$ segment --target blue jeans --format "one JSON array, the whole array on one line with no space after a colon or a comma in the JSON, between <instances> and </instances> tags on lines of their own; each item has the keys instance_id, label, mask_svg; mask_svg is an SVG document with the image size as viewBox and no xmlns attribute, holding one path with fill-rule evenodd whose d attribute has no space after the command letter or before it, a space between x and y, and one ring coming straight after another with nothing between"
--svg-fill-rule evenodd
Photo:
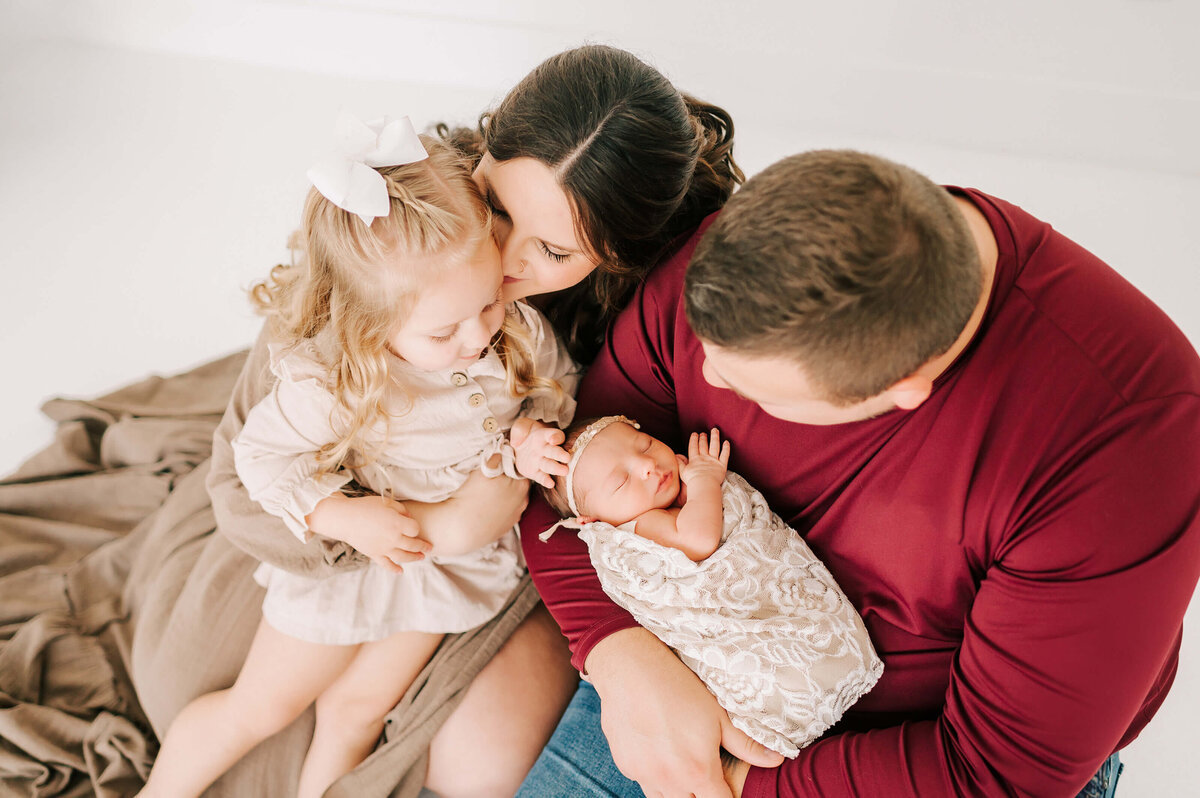
<instances>
[{"instance_id":1,"label":"blue jeans","mask_svg":"<svg viewBox=\"0 0 1200 798\"><path fill-rule=\"evenodd\" d=\"M565 796L584 798L645 798L637 783L623 776L612 761L611 753L600 726L600 700L594 688L586 682L582 682L551 739L534 765L515 798L558 798ZM1123 766L1114 752L1076 798L1113 798Z\"/></svg>"},{"instance_id":2,"label":"blue jeans","mask_svg":"<svg viewBox=\"0 0 1200 798\"><path fill-rule=\"evenodd\" d=\"M520 788L515 798L638 798L645 798L637 783L623 776L613 762L611 752L600 725L600 700L594 688L587 681L582 681L555 731Z\"/></svg>"},{"instance_id":3,"label":"blue jeans","mask_svg":"<svg viewBox=\"0 0 1200 798\"><path fill-rule=\"evenodd\" d=\"M1117 753L1113 753L1102 765L1100 769L1077 796L1077 798L1113 798L1116 793L1117 782L1124 768Z\"/></svg>"}]
</instances>

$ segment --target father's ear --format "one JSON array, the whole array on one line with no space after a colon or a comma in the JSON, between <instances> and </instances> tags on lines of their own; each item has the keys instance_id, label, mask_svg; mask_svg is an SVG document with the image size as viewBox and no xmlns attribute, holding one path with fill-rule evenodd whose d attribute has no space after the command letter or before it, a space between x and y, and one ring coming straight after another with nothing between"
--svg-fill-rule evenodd
<instances>
[{"instance_id":1,"label":"father's ear","mask_svg":"<svg viewBox=\"0 0 1200 798\"><path fill-rule=\"evenodd\" d=\"M932 380L920 374L916 374L905 378L894 384L886 392L896 407L906 410L913 410L920 406L929 396L932 390Z\"/></svg>"}]
</instances>

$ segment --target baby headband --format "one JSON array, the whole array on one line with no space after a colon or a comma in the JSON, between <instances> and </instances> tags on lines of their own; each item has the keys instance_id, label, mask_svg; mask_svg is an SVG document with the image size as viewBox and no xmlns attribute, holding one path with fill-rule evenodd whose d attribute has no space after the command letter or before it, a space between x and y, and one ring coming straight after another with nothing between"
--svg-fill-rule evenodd
<instances>
[{"instance_id":1,"label":"baby headband","mask_svg":"<svg viewBox=\"0 0 1200 798\"><path fill-rule=\"evenodd\" d=\"M319 192L337 207L357 215L368 227L376 217L387 216L391 208L385 180L374 168L414 163L426 159L428 155L407 115L394 119L386 117L366 123L342 110L335 125L335 136L339 151L321 159L308 170L307 176Z\"/></svg>"},{"instance_id":2,"label":"baby headband","mask_svg":"<svg viewBox=\"0 0 1200 798\"><path fill-rule=\"evenodd\" d=\"M577 517L581 515L580 511L576 504L573 487L573 481L575 470L583 452L596 435L612 424L620 422L628 424L636 429L640 429L640 425L635 421L623 415L613 415L600 418L588 425L573 444L565 482L565 487L568 505L572 513Z\"/></svg>"}]
</instances>

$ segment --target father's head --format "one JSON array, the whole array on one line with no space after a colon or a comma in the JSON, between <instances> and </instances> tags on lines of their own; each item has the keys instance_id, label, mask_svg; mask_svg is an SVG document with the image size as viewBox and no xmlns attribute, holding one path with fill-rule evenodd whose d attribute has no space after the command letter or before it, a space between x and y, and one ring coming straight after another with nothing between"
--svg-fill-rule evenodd
<instances>
[{"instance_id":1,"label":"father's head","mask_svg":"<svg viewBox=\"0 0 1200 798\"><path fill-rule=\"evenodd\" d=\"M687 318L706 349L705 376L711 384L735 390L779 418L814 424L831 424L863 419L895 407L914 408L928 396L932 378L927 367L955 344L980 300L982 274L977 249L966 221L949 193L917 172L881 158L852 151L814 151L783 159L751 179L734 195L700 241L687 271L685 289Z\"/></svg>"}]
</instances>

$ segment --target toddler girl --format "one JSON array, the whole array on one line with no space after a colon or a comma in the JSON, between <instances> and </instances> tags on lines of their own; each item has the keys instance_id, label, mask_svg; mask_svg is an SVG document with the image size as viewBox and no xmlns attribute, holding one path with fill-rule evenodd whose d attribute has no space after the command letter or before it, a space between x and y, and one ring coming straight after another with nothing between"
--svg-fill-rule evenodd
<instances>
[{"instance_id":1,"label":"toddler girl","mask_svg":"<svg viewBox=\"0 0 1200 798\"><path fill-rule=\"evenodd\" d=\"M371 565L321 579L302 577L263 563L254 578L266 587L262 622L234 687L200 697L182 711L166 736L143 796L196 796L244 754L316 702L316 727L299 781L299 796L317 796L366 757L380 738L384 720L447 633L465 631L486 622L501 609L524 572L514 528L500 529L484 510L471 536L442 537L437 529L418 529L400 501L443 502L476 471L545 480L566 466L553 460L562 431L532 421L570 422L576 374L539 313L523 303L505 307L500 298L502 275L489 212L465 165L445 144L417 135L406 118L367 125L344 115L338 129L345 154L316 165L304 215L304 264L278 268L251 293L270 320L273 391L253 408L233 445L237 471L252 497L306 543L314 534L346 541L372 559ZM515 452L505 437L516 421L522 446Z\"/></svg>"},{"instance_id":2,"label":"toddler girl","mask_svg":"<svg viewBox=\"0 0 1200 798\"><path fill-rule=\"evenodd\" d=\"M690 435L688 457L678 455L622 415L575 423L567 432L568 469L547 493L548 501L570 519L560 525L579 528L605 592L664 642L701 678L729 714L733 724L760 743L790 758L819 736L876 683L883 670L859 614L799 535L769 509L764 498L737 475L726 471L731 449L716 431Z\"/></svg>"}]
</instances>

